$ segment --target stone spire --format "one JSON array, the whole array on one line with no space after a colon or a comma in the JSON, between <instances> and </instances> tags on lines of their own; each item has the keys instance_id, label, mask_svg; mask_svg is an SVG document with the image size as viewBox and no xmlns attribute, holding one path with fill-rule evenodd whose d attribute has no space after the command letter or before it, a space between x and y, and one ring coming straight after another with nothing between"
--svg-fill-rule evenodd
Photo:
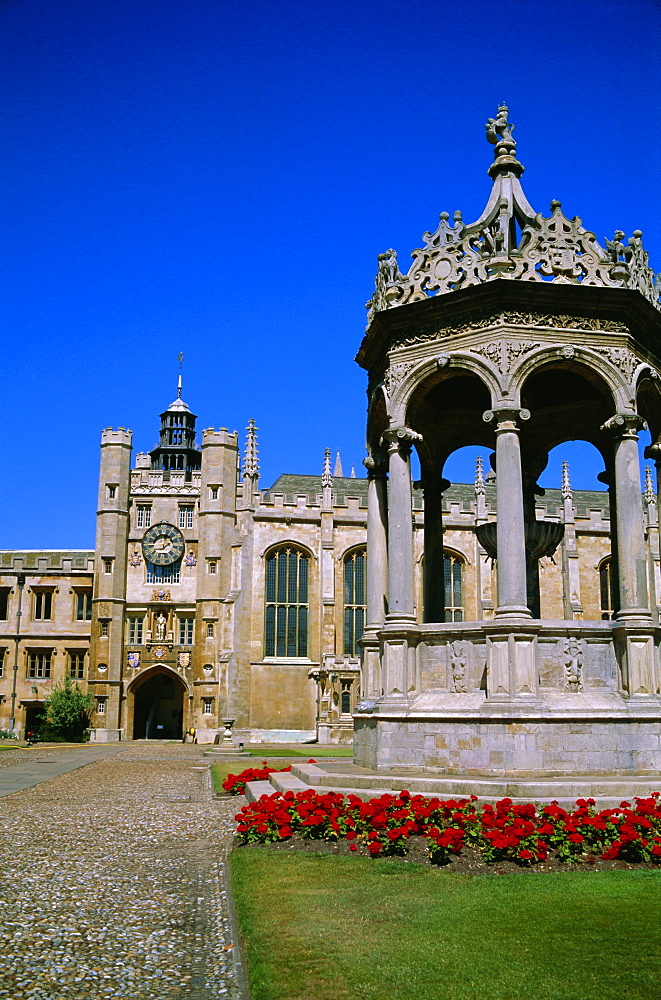
<instances>
[{"instance_id":1,"label":"stone spire","mask_svg":"<svg viewBox=\"0 0 661 1000\"><path fill-rule=\"evenodd\" d=\"M259 480L259 463L258 454L257 429L254 419L251 418L247 427L247 434L245 452L243 466L243 474L244 478L249 477Z\"/></svg>"},{"instance_id":2,"label":"stone spire","mask_svg":"<svg viewBox=\"0 0 661 1000\"><path fill-rule=\"evenodd\" d=\"M324 454L324 459L322 477L322 487L332 487L332 478L330 460L330 449L326 447Z\"/></svg>"},{"instance_id":3,"label":"stone spire","mask_svg":"<svg viewBox=\"0 0 661 1000\"><path fill-rule=\"evenodd\" d=\"M573 492L571 486L568 463L564 459L562 463L561 484L561 494L563 502L563 518L565 525L570 524L574 522Z\"/></svg>"},{"instance_id":4,"label":"stone spire","mask_svg":"<svg viewBox=\"0 0 661 1000\"><path fill-rule=\"evenodd\" d=\"M645 466L645 482L644 495L647 506L656 505L657 499L655 494L652 475L652 471L650 466Z\"/></svg>"},{"instance_id":5,"label":"stone spire","mask_svg":"<svg viewBox=\"0 0 661 1000\"><path fill-rule=\"evenodd\" d=\"M336 456L334 470L334 477L343 477L343 472L340 452L338 449Z\"/></svg>"},{"instance_id":6,"label":"stone spire","mask_svg":"<svg viewBox=\"0 0 661 1000\"><path fill-rule=\"evenodd\" d=\"M354 479L357 478L355 469L355 465L352 463L351 467L350 478Z\"/></svg>"},{"instance_id":7,"label":"stone spire","mask_svg":"<svg viewBox=\"0 0 661 1000\"><path fill-rule=\"evenodd\" d=\"M478 455L476 459L476 470L474 486L476 495L485 495L486 489L483 472L483 465L482 456Z\"/></svg>"},{"instance_id":8,"label":"stone spire","mask_svg":"<svg viewBox=\"0 0 661 1000\"><path fill-rule=\"evenodd\" d=\"M486 492L486 486L483 473L483 463L482 456L478 455L476 459L476 469L474 485L476 497L476 522L479 524L484 523L487 519Z\"/></svg>"},{"instance_id":9,"label":"stone spire","mask_svg":"<svg viewBox=\"0 0 661 1000\"><path fill-rule=\"evenodd\" d=\"M243 497L244 505L248 507L252 505L255 493L258 489L259 479L259 462L258 455L257 430L254 419L250 418L247 428L246 444L243 463Z\"/></svg>"},{"instance_id":10,"label":"stone spire","mask_svg":"<svg viewBox=\"0 0 661 1000\"><path fill-rule=\"evenodd\" d=\"M325 509L331 507L332 503L331 493L333 484L333 478L331 472L331 466L330 449L326 448L324 454L324 459L322 476L321 480L322 490L322 505Z\"/></svg>"}]
</instances>

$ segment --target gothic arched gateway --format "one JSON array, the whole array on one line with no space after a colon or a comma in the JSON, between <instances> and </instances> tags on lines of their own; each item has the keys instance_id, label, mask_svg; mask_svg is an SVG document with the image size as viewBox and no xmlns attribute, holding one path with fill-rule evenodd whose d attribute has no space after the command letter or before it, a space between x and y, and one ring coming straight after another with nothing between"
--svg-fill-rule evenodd
<instances>
[{"instance_id":1,"label":"gothic arched gateway","mask_svg":"<svg viewBox=\"0 0 661 1000\"><path fill-rule=\"evenodd\" d=\"M129 705L128 710L129 738L138 739L182 739L188 698L188 690L182 679L173 671L165 667L157 666L137 677L128 690Z\"/></svg>"}]
</instances>

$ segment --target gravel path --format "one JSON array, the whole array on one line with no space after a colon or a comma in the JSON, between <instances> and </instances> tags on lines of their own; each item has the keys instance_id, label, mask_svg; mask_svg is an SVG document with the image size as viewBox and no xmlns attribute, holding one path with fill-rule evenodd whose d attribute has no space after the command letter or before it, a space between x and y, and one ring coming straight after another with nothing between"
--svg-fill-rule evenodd
<instances>
[{"instance_id":1,"label":"gravel path","mask_svg":"<svg viewBox=\"0 0 661 1000\"><path fill-rule=\"evenodd\" d=\"M236 977L224 878L225 854L234 825L237 800L213 800L207 763L197 746L132 744L124 751L0 800L0 856L2 864L0 891L0 998L19 1000L70 1000L117 997L123 1000L241 999Z\"/></svg>"}]
</instances>

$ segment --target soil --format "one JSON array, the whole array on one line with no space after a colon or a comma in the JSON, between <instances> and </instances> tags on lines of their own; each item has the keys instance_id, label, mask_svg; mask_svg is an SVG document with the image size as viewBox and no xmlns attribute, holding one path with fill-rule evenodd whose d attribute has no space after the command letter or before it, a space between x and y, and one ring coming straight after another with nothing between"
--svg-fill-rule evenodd
<instances>
[{"instance_id":1,"label":"soil","mask_svg":"<svg viewBox=\"0 0 661 1000\"><path fill-rule=\"evenodd\" d=\"M589 856L586 861L571 863L559 861L550 854L545 862L531 865L509 861L485 862L480 851L472 848L463 848L461 853L442 865L434 864L429 857L428 851L429 839L421 836L412 836L406 841L408 849L406 856L393 857L389 859L405 864L419 864L465 875L504 875L516 872L533 875L551 873L568 873L581 871L632 870L660 870L661 866L650 863L632 863L621 860L604 860L597 856ZM264 845L260 844L241 845L242 851L256 847L277 851L364 857L371 857L365 846L359 844L355 851L350 850L350 841L342 839L336 842L305 839L296 835L290 839Z\"/></svg>"}]
</instances>

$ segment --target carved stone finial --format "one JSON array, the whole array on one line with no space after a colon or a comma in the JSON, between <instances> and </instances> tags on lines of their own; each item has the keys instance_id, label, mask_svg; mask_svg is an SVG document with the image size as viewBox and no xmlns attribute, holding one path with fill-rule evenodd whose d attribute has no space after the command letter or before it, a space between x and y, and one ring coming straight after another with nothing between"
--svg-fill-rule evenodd
<instances>
[{"instance_id":1,"label":"carved stone finial","mask_svg":"<svg viewBox=\"0 0 661 1000\"><path fill-rule=\"evenodd\" d=\"M516 148L516 143L512 136L514 125L508 122L508 114L509 110L507 105L503 104L498 107L496 118L489 118L486 124L486 137L489 142L496 147L495 152L495 156L506 155L513 155Z\"/></svg>"},{"instance_id":2,"label":"carved stone finial","mask_svg":"<svg viewBox=\"0 0 661 1000\"><path fill-rule=\"evenodd\" d=\"M485 495L486 489L483 472L483 465L482 456L478 455L476 459L476 471L474 487L476 495Z\"/></svg>"},{"instance_id":3,"label":"carved stone finial","mask_svg":"<svg viewBox=\"0 0 661 1000\"><path fill-rule=\"evenodd\" d=\"M259 462L258 458L257 429L254 419L251 418L247 427L247 433L246 444L243 467L243 473L244 477L259 478Z\"/></svg>"},{"instance_id":4,"label":"carved stone finial","mask_svg":"<svg viewBox=\"0 0 661 1000\"><path fill-rule=\"evenodd\" d=\"M645 466L645 485L644 492L645 500L648 506L656 505L657 499L653 484L652 471L650 466Z\"/></svg>"},{"instance_id":5,"label":"carved stone finial","mask_svg":"<svg viewBox=\"0 0 661 1000\"><path fill-rule=\"evenodd\" d=\"M563 500L572 499L572 490L570 481L569 470L567 461L562 461L562 468L561 493Z\"/></svg>"},{"instance_id":6,"label":"carved stone finial","mask_svg":"<svg viewBox=\"0 0 661 1000\"><path fill-rule=\"evenodd\" d=\"M343 478L343 470L341 458L339 449L336 456L333 476Z\"/></svg>"},{"instance_id":7,"label":"carved stone finial","mask_svg":"<svg viewBox=\"0 0 661 1000\"><path fill-rule=\"evenodd\" d=\"M321 482L322 488L332 487L332 482L330 449L326 447L324 454L324 460L322 478Z\"/></svg>"}]
</instances>

